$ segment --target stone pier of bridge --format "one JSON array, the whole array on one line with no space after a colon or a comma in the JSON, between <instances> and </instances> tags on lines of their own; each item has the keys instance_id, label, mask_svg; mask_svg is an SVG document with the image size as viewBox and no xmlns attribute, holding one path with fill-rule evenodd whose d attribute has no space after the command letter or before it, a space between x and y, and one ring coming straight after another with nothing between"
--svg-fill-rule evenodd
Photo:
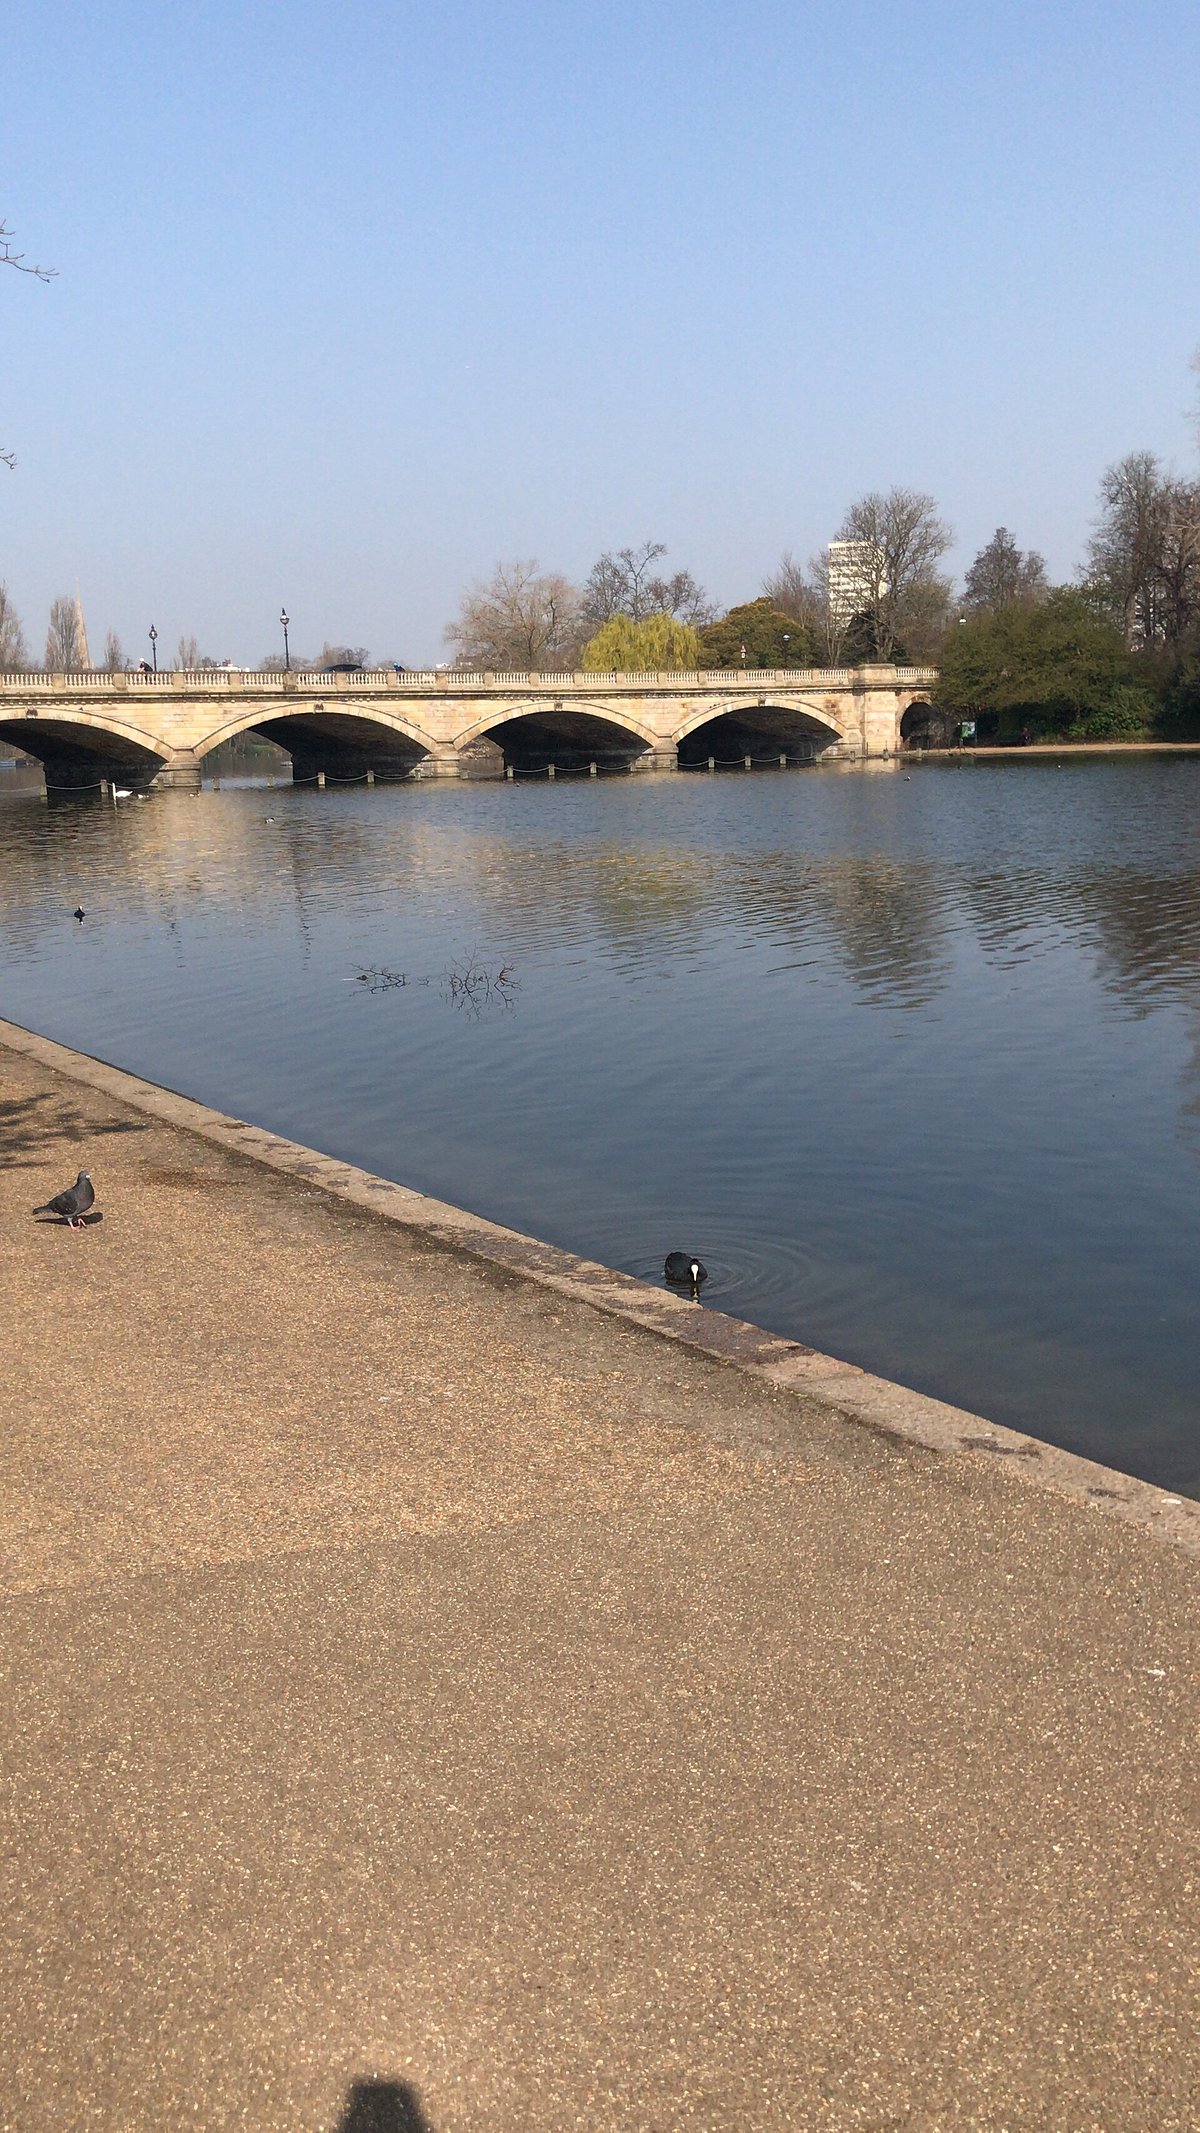
<instances>
[{"instance_id":1,"label":"stone pier of bridge","mask_svg":"<svg viewBox=\"0 0 1200 2133\"><path fill-rule=\"evenodd\" d=\"M350 673L201 669L149 675L91 670L73 674L0 674L0 742L43 763L49 790L82 792L101 783L198 785L212 751L246 733L264 736L291 755L294 779L487 776L590 767L659 770L742 763L886 758L900 751L905 719L929 703L937 670L877 664L850 669L750 670L628 674L370 670Z\"/></svg>"}]
</instances>

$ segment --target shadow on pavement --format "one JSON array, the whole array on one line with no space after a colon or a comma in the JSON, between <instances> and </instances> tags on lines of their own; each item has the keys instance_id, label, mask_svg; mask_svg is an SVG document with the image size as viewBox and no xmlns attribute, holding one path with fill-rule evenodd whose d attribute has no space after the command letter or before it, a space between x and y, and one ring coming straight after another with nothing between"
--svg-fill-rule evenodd
<instances>
[{"instance_id":1,"label":"shadow on pavement","mask_svg":"<svg viewBox=\"0 0 1200 2133\"><path fill-rule=\"evenodd\" d=\"M435 2133L423 2111L417 2091L405 2082L372 2079L355 2082L350 2090L343 2114L334 2133Z\"/></svg>"},{"instance_id":2,"label":"shadow on pavement","mask_svg":"<svg viewBox=\"0 0 1200 2133\"><path fill-rule=\"evenodd\" d=\"M0 1101L0 1157L8 1168L36 1168L63 1140L79 1145L102 1136L146 1132L149 1122L138 1119L109 1120L96 1123L67 1101L52 1102L47 1096L38 1095Z\"/></svg>"}]
</instances>

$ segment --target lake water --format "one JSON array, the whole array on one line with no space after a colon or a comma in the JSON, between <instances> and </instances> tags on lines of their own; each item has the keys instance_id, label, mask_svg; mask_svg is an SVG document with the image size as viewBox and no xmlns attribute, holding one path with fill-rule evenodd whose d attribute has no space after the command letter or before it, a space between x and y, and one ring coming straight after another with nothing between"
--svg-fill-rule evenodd
<instances>
[{"instance_id":1,"label":"lake water","mask_svg":"<svg viewBox=\"0 0 1200 2133\"><path fill-rule=\"evenodd\" d=\"M1024 760L471 785L234 789L49 807L30 776L0 771L0 1013L318 1148L651 1280L669 1247L697 1252L711 1269L706 1301L991 1417L1190 1493L1200 1493L1200 1333L1200 763L1192 758ZM456 985L473 960L480 984Z\"/></svg>"}]
</instances>

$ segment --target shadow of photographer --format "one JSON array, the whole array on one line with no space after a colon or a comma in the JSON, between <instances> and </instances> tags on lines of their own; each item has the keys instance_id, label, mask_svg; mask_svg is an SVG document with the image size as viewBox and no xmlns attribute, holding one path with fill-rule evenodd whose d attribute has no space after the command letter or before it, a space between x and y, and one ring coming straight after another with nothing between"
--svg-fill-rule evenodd
<instances>
[{"instance_id":1,"label":"shadow of photographer","mask_svg":"<svg viewBox=\"0 0 1200 2133\"><path fill-rule=\"evenodd\" d=\"M334 2133L435 2133L422 2108L417 2091L407 2083L385 2079L368 2079L354 2082L350 2090L342 2116Z\"/></svg>"}]
</instances>

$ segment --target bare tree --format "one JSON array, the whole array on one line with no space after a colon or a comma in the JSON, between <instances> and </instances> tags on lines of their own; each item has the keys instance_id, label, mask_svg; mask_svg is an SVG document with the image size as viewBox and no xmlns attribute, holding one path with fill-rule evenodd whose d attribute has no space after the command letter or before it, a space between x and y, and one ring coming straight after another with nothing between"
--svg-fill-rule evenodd
<instances>
[{"instance_id":1,"label":"bare tree","mask_svg":"<svg viewBox=\"0 0 1200 2133\"><path fill-rule=\"evenodd\" d=\"M998 613L1012 605L1033 606L1048 596L1049 587L1044 558L1036 551L1021 552L1009 530L1002 526L997 529L990 542L979 552L967 573L964 587L963 606L970 613Z\"/></svg>"},{"instance_id":2,"label":"bare tree","mask_svg":"<svg viewBox=\"0 0 1200 2133\"><path fill-rule=\"evenodd\" d=\"M465 594L458 615L445 629L445 641L454 648L456 666L484 669L528 671L555 669L576 658L580 637L580 606L578 591L559 573L541 573L536 558L498 565L490 580Z\"/></svg>"},{"instance_id":3,"label":"bare tree","mask_svg":"<svg viewBox=\"0 0 1200 2133\"><path fill-rule=\"evenodd\" d=\"M127 662L119 636L111 629L106 633L102 662L103 668L110 672L119 672L125 669Z\"/></svg>"},{"instance_id":4,"label":"bare tree","mask_svg":"<svg viewBox=\"0 0 1200 2133\"><path fill-rule=\"evenodd\" d=\"M1161 475L1159 463L1154 453L1134 452L1107 469L1101 479L1100 508L1088 552L1088 577L1095 596L1120 627L1128 647L1152 641L1155 634L1154 555Z\"/></svg>"},{"instance_id":5,"label":"bare tree","mask_svg":"<svg viewBox=\"0 0 1200 2133\"><path fill-rule=\"evenodd\" d=\"M56 271L25 260L25 255L12 251L12 243L15 233L6 223L0 220L0 264L29 275L43 282L48 282L55 277ZM0 450L0 461L11 469L15 464L15 454L6 450Z\"/></svg>"},{"instance_id":6,"label":"bare tree","mask_svg":"<svg viewBox=\"0 0 1200 2133\"><path fill-rule=\"evenodd\" d=\"M790 552L785 552L774 574L763 580L763 592L779 611L790 616L806 630L824 663L835 664L841 650L842 628L832 609L829 596L828 556L825 552L813 557L807 566L801 565Z\"/></svg>"},{"instance_id":7,"label":"bare tree","mask_svg":"<svg viewBox=\"0 0 1200 2133\"><path fill-rule=\"evenodd\" d=\"M763 591L782 612L790 615L808 631L816 655L822 664L836 666L870 654L870 644L864 648L854 642L851 627L854 617L832 587L830 555L828 549L817 552L804 567L786 552L775 574L764 581Z\"/></svg>"},{"instance_id":8,"label":"bare tree","mask_svg":"<svg viewBox=\"0 0 1200 2133\"><path fill-rule=\"evenodd\" d=\"M619 614L637 623L654 614L665 614L696 629L713 620L714 607L689 571L680 571L668 577L655 573L651 567L668 552L664 543L647 541L638 549L629 548L603 554L594 565L581 594L581 622L586 633L593 633Z\"/></svg>"},{"instance_id":9,"label":"bare tree","mask_svg":"<svg viewBox=\"0 0 1200 2133\"><path fill-rule=\"evenodd\" d=\"M763 580L762 591L779 611L790 615L799 622L807 622L814 611L816 603L816 593L810 577L790 551L785 551L774 573Z\"/></svg>"},{"instance_id":10,"label":"bare tree","mask_svg":"<svg viewBox=\"0 0 1200 2133\"><path fill-rule=\"evenodd\" d=\"M45 653L45 666L48 671L57 672L81 671L91 666L79 597L63 595L52 603Z\"/></svg>"},{"instance_id":11,"label":"bare tree","mask_svg":"<svg viewBox=\"0 0 1200 2133\"><path fill-rule=\"evenodd\" d=\"M29 656L22 626L5 584L0 581L0 671L13 672L26 670L29 666Z\"/></svg>"},{"instance_id":12,"label":"bare tree","mask_svg":"<svg viewBox=\"0 0 1200 2133\"><path fill-rule=\"evenodd\" d=\"M1193 637L1200 618L1200 483L1172 478L1165 488L1157 562L1159 597L1159 626L1163 642L1174 649Z\"/></svg>"},{"instance_id":13,"label":"bare tree","mask_svg":"<svg viewBox=\"0 0 1200 2133\"><path fill-rule=\"evenodd\" d=\"M934 498L924 493L895 487L885 494L871 491L847 510L838 532L838 540L859 544L856 567L861 587L860 612L854 619L865 654L887 662L900 649L914 660L929 656L936 648L950 611L952 586L936 567L952 539L951 529L938 517Z\"/></svg>"},{"instance_id":14,"label":"bare tree","mask_svg":"<svg viewBox=\"0 0 1200 2133\"><path fill-rule=\"evenodd\" d=\"M181 635L177 645L175 662L176 670L183 671L199 668L203 662L198 640L194 634Z\"/></svg>"},{"instance_id":15,"label":"bare tree","mask_svg":"<svg viewBox=\"0 0 1200 2133\"><path fill-rule=\"evenodd\" d=\"M354 646L326 641L322 646L320 656L316 663L318 667L351 666L366 668L368 661L367 648L362 646Z\"/></svg>"},{"instance_id":16,"label":"bare tree","mask_svg":"<svg viewBox=\"0 0 1200 2133\"><path fill-rule=\"evenodd\" d=\"M1094 597L1121 629L1128 648L1176 647L1189 635L1200 616L1200 484L1164 472L1152 452L1133 453L1107 470L1101 481L1101 506L1088 553L1087 582Z\"/></svg>"}]
</instances>

